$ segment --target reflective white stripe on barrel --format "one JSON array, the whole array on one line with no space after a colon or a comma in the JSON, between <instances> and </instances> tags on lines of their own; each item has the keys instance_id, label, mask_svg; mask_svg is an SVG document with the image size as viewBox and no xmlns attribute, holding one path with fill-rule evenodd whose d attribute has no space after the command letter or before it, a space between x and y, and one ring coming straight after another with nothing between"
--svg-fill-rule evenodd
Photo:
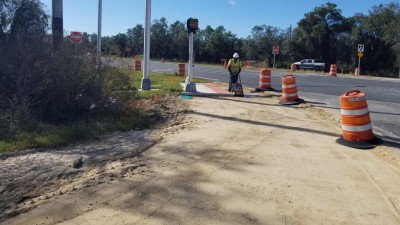
<instances>
[{"instance_id":1,"label":"reflective white stripe on barrel","mask_svg":"<svg viewBox=\"0 0 400 225\"><path fill-rule=\"evenodd\" d=\"M352 126L342 125L342 130L352 132L360 132L367 131L372 129L372 125L371 123L366 125L360 126Z\"/></svg>"},{"instance_id":2,"label":"reflective white stripe on barrel","mask_svg":"<svg viewBox=\"0 0 400 225\"><path fill-rule=\"evenodd\" d=\"M282 85L283 90L284 89L287 89L296 87L296 84L292 84L290 85Z\"/></svg>"},{"instance_id":3,"label":"reflective white stripe on barrel","mask_svg":"<svg viewBox=\"0 0 400 225\"><path fill-rule=\"evenodd\" d=\"M347 110L341 109L341 113L342 115L355 116L364 115L369 113L369 112L368 108L363 108L365 109L353 110Z\"/></svg>"},{"instance_id":4,"label":"reflective white stripe on barrel","mask_svg":"<svg viewBox=\"0 0 400 225\"><path fill-rule=\"evenodd\" d=\"M282 96L287 97L291 97L298 96L297 93L288 94L284 93L282 93Z\"/></svg>"},{"instance_id":5,"label":"reflective white stripe on barrel","mask_svg":"<svg viewBox=\"0 0 400 225\"><path fill-rule=\"evenodd\" d=\"M258 84L265 85L270 85L272 83L270 82L261 82Z\"/></svg>"}]
</instances>

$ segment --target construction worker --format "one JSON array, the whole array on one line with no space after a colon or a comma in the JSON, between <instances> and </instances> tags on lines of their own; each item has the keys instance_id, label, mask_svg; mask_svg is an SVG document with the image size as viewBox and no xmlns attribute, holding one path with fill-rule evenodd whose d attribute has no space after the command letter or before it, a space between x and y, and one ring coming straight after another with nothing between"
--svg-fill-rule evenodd
<instances>
[{"instance_id":1,"label":"construction worker","mask_svg":"<svg viewBox=\"0 0 400 225\"><path fill-rule=\"evenodd\" d=\"M242 64L239 58L239 54L238 53L234 53L232 59L230 59L227 65L229 73L230 73L230 79L228 91L230 92L233 91L232 85L236 84L238 80L238 75L240 74L241 70Z\"/></svg>"}]
</instances>

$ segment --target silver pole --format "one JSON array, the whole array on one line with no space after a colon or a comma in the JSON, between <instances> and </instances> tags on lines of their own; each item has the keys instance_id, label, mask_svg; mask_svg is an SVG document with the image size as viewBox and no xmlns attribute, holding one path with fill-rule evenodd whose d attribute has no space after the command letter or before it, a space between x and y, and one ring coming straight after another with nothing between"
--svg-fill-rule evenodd
<instances>
[{"instance_id":1,"label":"silver pole","mask_svg":"<svg viewBox=\"0 0 400 225\"><path fill-rule=\"evenodd\" d=\"M150 90L150 81L149 77L150 61L150 31L151 11L151 0L145 0L145 20L144 41L144 59L143 77L141 85L141 89L144 90Z\"/></svg>"},{"instance_id":2,"label":"silver pole","mask_svg":"<svg viewBox=\"0 0 400 225\"><path fill-rule=\"evenodd\" d=\"M361 57L359 57L358 66L358 75L361 75L360 62Z\"/></svg>"},{"instance_id":3,"label":"silver pole","mask_svg":"<svg viewBox=\"0 0 400 225\"><path fill-rule=\"evenodd\" d=\"M99 0L98 3L98 26L97 43L97 64L98 66L101 65L101 40L102 16L102 0Z\"/></svg>"},{"instance_id":4,"label":"silver pole","mask_svg":"<svg viewBox=\"0 0 400 225\"><path fill-rule=\"evenodd\" d=\"M275 69L275 58L276 54L274 52L274 60L273 65L273 69Z\"/></svg>"},{"instance_id":5,"label":"silver pole","mask_svg":"<svg viewBox=\"0 0 400 225\"><path fill-rule=\"evenodd\" d=\"M188 71L188 75L186 78L185 82L186 86L185 91L192 92L196 92L196 85L192 82L193 70L193 42L194 32L190 32L189 37L189 56Z\"/></svg>"},{"instance_id":6,"label":"silver pole","mask_svg":"<svg viewBox=\"0 0 400 225\"><path fill-rule=\"evenodd\" d=\"M193 35L194 37L193 32L190 32L189 41L189 66L188 70L189 80L187 81L192 82L193 70Z\"/></svg>"}]
</instances>

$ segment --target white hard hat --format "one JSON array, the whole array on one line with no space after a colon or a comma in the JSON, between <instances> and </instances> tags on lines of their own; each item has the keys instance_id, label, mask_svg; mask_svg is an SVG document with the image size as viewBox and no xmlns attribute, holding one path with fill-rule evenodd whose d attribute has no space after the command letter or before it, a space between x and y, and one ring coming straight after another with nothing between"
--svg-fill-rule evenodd
<instances>
[{"instance_id":1,"label":"white hard hat","mask_svg":"<svg viewBox=\"0 0 400 225\"><path fill-rule=\"evenodd\" d=\"M239 58L239 54L238 53L234 53L233 58Z\"/></svg>"}]
</instances>

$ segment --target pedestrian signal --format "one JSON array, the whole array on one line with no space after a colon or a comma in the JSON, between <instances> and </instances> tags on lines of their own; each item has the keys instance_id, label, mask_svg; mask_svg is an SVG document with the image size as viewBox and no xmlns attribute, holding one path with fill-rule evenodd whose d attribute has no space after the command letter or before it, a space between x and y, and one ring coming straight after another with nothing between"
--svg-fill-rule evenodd
<instances>
[{"instance_id":1,"label":"pedestrian signal","mask_svg":"<svg viewBox=\"0 0 400 225\"><path fill-rule=\"evenodd\" d=\"M195 32L198 28L198 19L193 18L189 18L187 21L187 28L189 33L192 32L194 32L195 34Z\"/></svg>"}]
</instances>

